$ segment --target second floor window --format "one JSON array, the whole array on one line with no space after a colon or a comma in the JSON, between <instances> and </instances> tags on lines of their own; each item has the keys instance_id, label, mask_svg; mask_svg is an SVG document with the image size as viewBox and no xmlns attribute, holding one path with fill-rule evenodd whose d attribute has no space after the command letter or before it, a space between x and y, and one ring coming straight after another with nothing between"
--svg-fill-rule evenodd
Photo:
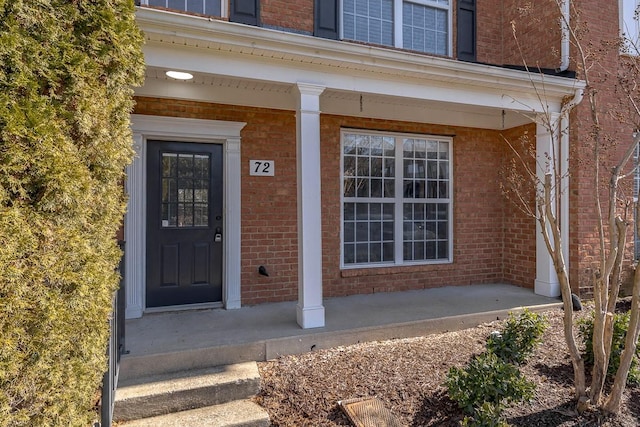
<instances>
[{"instance_id":1,"label":"second floor window","mask_svg":"<svg viewBox=\"0 0 640 427\"><path fill-rule=\"evenodd\" d=\"M221 0L142 0L141 4L145 5L161 7L174 10L185 11L199 14L215 16L221 16Z\"/></svg>"},{"instance_id":2,"label":"second floor window","mask_svg":"<svg viewBox=\"0 0 640 427\"><path fill-rule=\"evenodd\" d=\"M451 11L450 0L342 0L342 18L343 38L347 39L408 49L440 55L450 55Z\"/></svg>"},{"instance_id":3,"label":"second floor window","mask_svg":"<svg viewBox=\"0 0 640 427\"><path fill-rule=\"evenodd\" d=\"M640 5L640 0L623 0L621 4L621 14L620 18L621 30L621 34L625 40L625 52L634 55L640 55L640 46L639 42L640 30L640 22L638 16Z\"/></svg>"}]
</instances>

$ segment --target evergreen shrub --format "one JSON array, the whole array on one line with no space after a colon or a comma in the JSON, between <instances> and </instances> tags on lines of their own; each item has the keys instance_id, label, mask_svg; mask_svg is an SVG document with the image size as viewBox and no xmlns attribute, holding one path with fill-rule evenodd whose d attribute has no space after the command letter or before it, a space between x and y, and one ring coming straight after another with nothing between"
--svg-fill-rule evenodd
<instances>
[{"instance_id":1,"label":"evergreen shrub","mask_svg":"<svg viewBox=\"0 0 640 427\"><path fill-rule=\"evenodd\" d=\"M517 317L511 312L501 331L490 335L486 345L487 350L492 352L505 362L520 364L524 363L529 356L531 356L541 341L544 332L548 326L548 321L543 315L532 312L525 308Z\"/></svg>"},{"instance_id":2,"label":"evergreen shrub","mask_svg":"<svg viewBox=\"0 0 640 427\"><path fill-rule=\"evenodd\" d=\"M610 355L607 372L607 376L613 378L615 375L620 365L620 359L623 351L630 318L630 312L624 313L615 313L614 316L612 342ZM586 365L593 365L594 361L593 344L594 322L594 315L592 311L590 316L583 318L578 321L578 326L579 334L585 345L583 356ZM632 360L627 379L627 384L640 385L640 345L637 345L635 354Z\"/></svg>"},{"instance_id":3,"label":"evergreen shrub","mask_svg":"<svg viewBox=\"0 0 640 427\"><path fill-rule=\"evenodd\" d=\"M112 296L120 281L116 269L121 254L115 238L124 210L123 180L124 169L132 157L129 115L132 108L132 85L140 84L143 76L142 35L134 22L134 0L0 0L0 426L88 426L96 417L94 408L106 362L105 353Z\"/></svg>"}]
</instances>

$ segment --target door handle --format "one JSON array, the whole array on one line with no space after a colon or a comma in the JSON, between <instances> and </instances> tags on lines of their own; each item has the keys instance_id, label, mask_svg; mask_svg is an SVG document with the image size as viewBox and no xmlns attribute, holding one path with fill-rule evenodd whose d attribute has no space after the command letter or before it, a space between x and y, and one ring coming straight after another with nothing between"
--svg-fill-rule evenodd
<instances>
[{"instance_id":1,"label":"door handle","mask_svg":"<svg viewBox=\"0 0 640 427\"><path fill-rule=\"evenodd\" d=\"M220 227L216 227L214 238L214 242L221 242L222 240L222 228Z\"/></svg>"}]
</instances>

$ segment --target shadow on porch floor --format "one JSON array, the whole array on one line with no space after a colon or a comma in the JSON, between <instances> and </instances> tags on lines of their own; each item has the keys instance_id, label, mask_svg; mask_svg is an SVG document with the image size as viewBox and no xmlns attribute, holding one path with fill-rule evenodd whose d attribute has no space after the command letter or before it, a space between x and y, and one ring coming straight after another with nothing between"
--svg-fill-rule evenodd
<instances>
[{"instance_id":1,"label":"shadow on porch floor","mask_svg":"<svg viewBox=\"0 0 640 427\"><path fill-rule=\"evenodd\" d=\"M535 295L531 289L501 284L446 287L423 290L329 298L324 300L326 327L303 330L296 324L296 302L272 303L232 310L216 309L147 314L139 319L128 320L126 324L126 355L122 357L121 378L137 378L142 376L255 360L268 360L284 354L293 354L360 342L426 335L432 333L465 328L507 316L508 312L525 306L537 310L561 305L558 299Z\"/></svg>"}]
</instances>

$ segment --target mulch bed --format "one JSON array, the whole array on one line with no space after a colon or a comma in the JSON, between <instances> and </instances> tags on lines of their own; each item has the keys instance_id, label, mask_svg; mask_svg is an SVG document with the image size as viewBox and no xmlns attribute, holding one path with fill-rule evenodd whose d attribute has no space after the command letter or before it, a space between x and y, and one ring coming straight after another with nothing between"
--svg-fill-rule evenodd
<instances>
[{"instance_id":1,"label":"mulch bed","mask_svg":"<svg viewBox=\"0 0 640 427\"><path fill-rule=\"evenodd\" d=\"M269 412L273 426L350 426L350 422L336 402L342 400L361 397L377 397L405 426L458 426L464 414L448 397L443 383L450 366L464 366L473 355L482 352L489 333L500 328L500 322L496 321L466 330L432 335L416 338L357 344L280 358L259 364L263 387L255 400ZM635 427L640 425L640 387L627 388L621 414L614 417L606 417L595 411L579 415L574 411L573 390L573 373L562 330L562 310L553 310L545 313L550 323L542 344L526 365L521 368L526 377L537 384L535 398L530 402L506 410L507 421L513 426L584 426Z\"/></svg>"}]
</instances>

